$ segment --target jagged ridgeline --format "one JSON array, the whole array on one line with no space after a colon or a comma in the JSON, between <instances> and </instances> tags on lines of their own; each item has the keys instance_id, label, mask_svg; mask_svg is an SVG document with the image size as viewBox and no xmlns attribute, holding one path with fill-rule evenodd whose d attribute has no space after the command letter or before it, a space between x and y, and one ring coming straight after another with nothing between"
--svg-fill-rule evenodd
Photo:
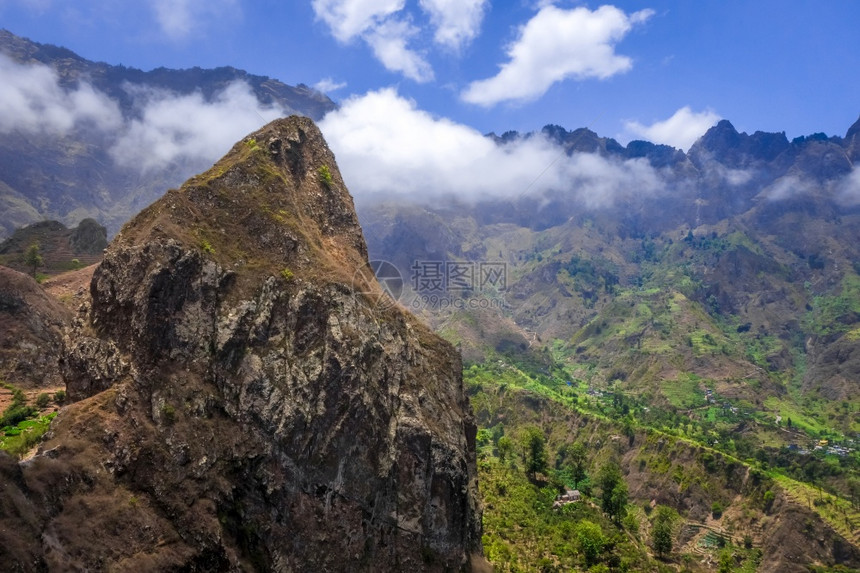
<instances>
[{"instance_id":1,"label":"jagged ridgeline","mask_svg":"<svg viewBox=\"0 0 860 573\"><path fill-rule=\"evenodd\" d=\"M20 466L0 453L4 492L0 502L0 559L14 570L217 571L221 570L342 571L467 570L483 563L475 459L475 425L464 390L458 353L411 316L379 301L384 295L372 277L355 279L367 261L366 246L351 201L327 145L311 119L279 119L241 141L211 169L170 192L127 224L112 242L91 283L91 305L81 312L61 365L72 404L61 411L38 455Z\"/></svg>"}]
</instances>

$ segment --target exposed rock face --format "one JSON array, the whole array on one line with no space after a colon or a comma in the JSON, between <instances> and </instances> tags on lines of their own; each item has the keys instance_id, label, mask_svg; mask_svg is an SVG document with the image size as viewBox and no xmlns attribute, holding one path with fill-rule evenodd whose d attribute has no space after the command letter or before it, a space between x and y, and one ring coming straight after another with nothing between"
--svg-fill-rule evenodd
<instances>
[{"instance_id":1,"label":"exposed rock face","mask_svg":"<svg viewBox=\"0 0 860 573\"><path fill-rule=\"evenodd\" d=\"M458 353L411 316L387 305L377 284L355 272L367 261L366 248L350 199L322 137L311 121L295 117L275 122L241 142L211 170L167 195L126 226L109 248L92 281L92 307L83 315L64 364L70 398L82 400L62 411L41 454L24 466L22 482L31 502L26 514L41 525L41 543L8 551L23 570L33 563L53 569L347 571L466 570L481 559L474 442L476 429L463 388Z\"/></svg>"},{"instance_id":2,"label":"exposed rock face","mask_svg":"<svg viewBox=\"0 0 860 573\"><path fill-rule=\"evenodd\" d=\"M62 329L71 321L71 313L43 291L31 277L0 265L0 379L21 387L29 388L55 386L62 383L57 361L62 345Z\"/></svg>"}]
</instances>

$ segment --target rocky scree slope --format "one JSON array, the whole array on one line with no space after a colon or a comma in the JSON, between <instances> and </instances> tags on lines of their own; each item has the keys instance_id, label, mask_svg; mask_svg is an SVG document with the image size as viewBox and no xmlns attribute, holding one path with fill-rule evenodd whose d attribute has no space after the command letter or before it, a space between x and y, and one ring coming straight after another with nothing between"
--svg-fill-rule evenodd
<instances>
[{"instance_id":1,"label":"rocky scree slope","mask_svg":"<svg viewBox=\"0 0 860 573\"><path fill-rule=\"evenodd\" d=\"M463 387L459 354L410 315L388 305L376 281L355 271L367 263L366 248L351 201L329 150L312 120L293 117L276 121L243 140L207 172L166 195L131 221L112 242L91 283L91 305L79 314L62 365L70 398L78 402L62 410L38 456L20 465L0 456L5 491L0 509L0 557L16 569L357 571L468 570L482 562L475 457L475 425Z\"/></svg>"}]
</instances>

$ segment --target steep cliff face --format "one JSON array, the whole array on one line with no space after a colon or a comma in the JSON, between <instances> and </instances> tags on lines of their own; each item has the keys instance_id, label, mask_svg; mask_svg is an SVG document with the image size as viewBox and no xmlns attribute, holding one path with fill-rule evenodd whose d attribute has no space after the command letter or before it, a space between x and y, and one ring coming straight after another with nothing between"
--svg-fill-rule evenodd
<instances>
[{"instance_id":1,"label":"steep cliff face","mask_svg":"<svg viewBox=\"0 0 860 573\"><path fill-rule=\"evenodd\" d=\"M211 170L171 192L128 224L112 243L91 284L92 305L80 314L63 363L70 398L80 400L59 414L41 454L26 464L16 481L28 502L21 513L42 532L40 541L7 546L19 565L128 570L467 570L480 560L480 514L477 499L473 419L463 387L458 353L411 316L387 304L375 280L357 271L367 262L366 247L349 197L322 136L310 120L295 117L276 121L240 143Z\"/></svg>"}]
</instances>

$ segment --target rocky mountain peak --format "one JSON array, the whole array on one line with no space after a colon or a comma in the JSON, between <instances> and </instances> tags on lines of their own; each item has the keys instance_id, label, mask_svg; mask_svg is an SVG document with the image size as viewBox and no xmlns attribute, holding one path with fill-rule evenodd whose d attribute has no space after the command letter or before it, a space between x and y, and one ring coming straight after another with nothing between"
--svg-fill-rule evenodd
<instances>
[{"instance_id":1,"label":"rocky mountain peak","mask_svg":"<svg viewBox=\"0 0 860 573\"><path fill-rule=\"evenodd\" d=\"M34 534L12 538L0 527L0 545L7 547L12 563L36 563L47 569L356 571L467 570L482 562L475 454L475 425L462 382L462 366L457 352L409 314L386 302L375 280L358 272L367 262L366 248L352 205L332 155L316 126L308 119L292 117L274 122L246 137L208 171L172 190L126 225L108 248L91 282L91 304L80 312L75 331L67 338L62 367L72 405L64 409L52 425L52 437L14 483L27 483L30 491L51 491L50 499L16 492L26 503L18 510ZM98 506L100 519L87 519L83 508Z\"/></svg>"},{"instance_id":2,"label":"rocky mountain peak","mask_svg":"<svg viewBox=\"0 0 860 573\"><path fill-rule=\"evenodd\" d=\"M773 133L757 131L750 135L745 132L740 132L727 120L721 120L704 134L690 149L689 155L694 162L700 165L704 162L710 160L715 160L730 168L745 168L753 164L768 163L775 161L787 151L791 155L792 145L788 140L784 132Z\"/></svg>"},{"instance_id":3,"label":"rocky mountain peak","mask_svg":"<svg viewBox=\"0 0 860 573\"><path fill-rule=\"evenodd\" d=\"M709 129L690 149L689 154L693 156L703 153L710 153L718 156L734 150L740 145L741 135L729 120L720 120L717 124Z\"/></svg>"},{"instance_id":4,"label":"rocky mountain peak","mask_svg":"<svg viewBox=\"0 0 860 573\"><path fill-rule=\"evenodd\" d=\"M334 157L312 119L296 116L274 121L240 141L209 170L190 179L179 189L169 191L163 198L141 213L122 229L111 246L111 252L155 240L173 239L191 248L201 249L222 265L236 269L253 268L252 274L277 274L285 269L317 276L339 276L341 281L350 282L356 270L367 263L367 251L352 200L336 167Z\"/></svg>"},{"instance_id":5,"label":"rocky mountain peak","mask_svg":"<svg viewBox=\"0 0 860 573\"><path fill-rule=\"evenodd\" d=\"M541 133L550 140L564 147L568 154L576 152L609 154L618 153L623 153L624 149L618 142L611 138L600 137L597 133L587 128L579 128L569 132L560 126L551 124L543 127Z\"/></svg>"}]
</instances>

